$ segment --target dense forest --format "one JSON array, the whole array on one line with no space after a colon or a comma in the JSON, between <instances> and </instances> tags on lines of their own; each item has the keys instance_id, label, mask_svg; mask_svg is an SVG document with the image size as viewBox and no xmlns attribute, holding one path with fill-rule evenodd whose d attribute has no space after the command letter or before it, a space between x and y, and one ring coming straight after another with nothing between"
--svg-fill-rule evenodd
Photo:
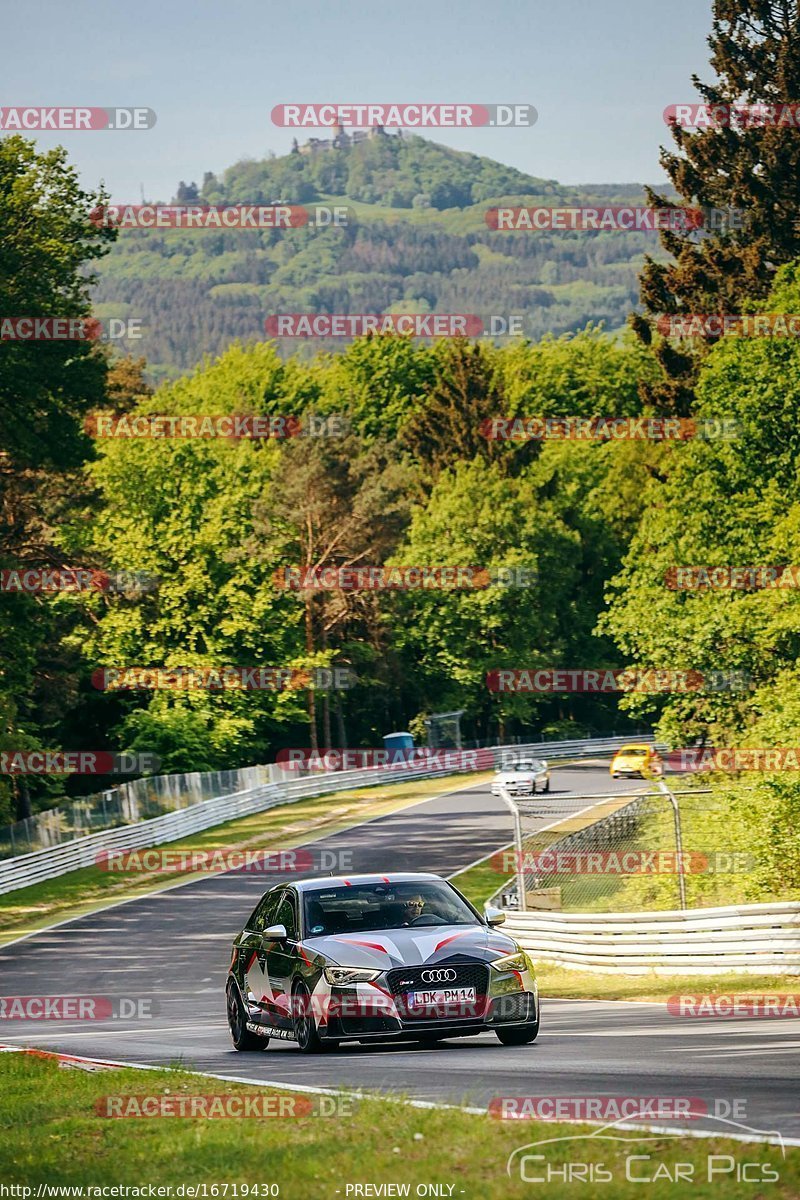
<instances>
[{"instance_id":1,"label":"dense forest","mask_svg":"<svg viewBox=\"0 0 800 1200\"><path fill-rule=\"evenodd\" d=\"M641 186L628 185L573 189L527 175L480 156L458 152L416 136L387 136L264 160L238 162L219 178L206 172L201 185L180 183L174 201L210 205L274 204L345 206L347 223L338 227L255 230L123 230L101 267L93 297L99 317L130 317L142 320L142 337L126 348L147 358L150 380L172 379L208 355L218 355L234 340L264 340L264 318L279 312L429 312L519 315L527 338L578 331L590 322L620 331L638 298L637 274L647 252L661 253L654 233L497 232L487 227L486 210L499 203L548 206L645 202ZM278 349L283 356L341 349L341 341L317 338L304 343L282 339Z\"/></svg>"},{"instance_id":2,"label":"dense forest","mask_svg":"<svg viewBox=\"0 0 800 1200\"><path fill-rule=\"evenodd\" d=\"M736 206L749 214L748 229L664 231L646 256L640 235L505 235L489 230L480 214L501 197L553 204L576 198L555 185L416 139L381 139L238 166L179 191L179 201L265 202L347 197L359 219L346 229L256 233L128 232L98 227L86 215L108 198L83 191L63 149L43 153L21 136L0 139L0 312L69 315L145 315L147 359L123 356L101 343L4 341L0 358L0 570L85 566L108 572L143 572L158 584L139 593L6 591L0 597L0 749L106 747L155 753L167 772L270 761L283 747L376 745L387 730L408 727L421 739L427 715L461 708L466 739L591 733L648 722L673 745L793 746L799 729L800 598L788 585L680 590L669 584L680 565L792 565L800 561L800 347L793 337L708 336L690 341L664 336L659 317L697 312L800 313L800 229L785 220L786 197L797 193L800 151L792 130L710 128L690 134L676 128L662 162L678 205ZM532 323L522 338L418 341L392 334L357 338L334 355L313 344L301 356L254 334L269 311L376 311L404 305L415 311L523 311ZM749 687L615 695L500 693L487 688L487 674L500 669L627 667L739 674ZM489 417L632 417L642 414L728 421L737 436L684 440L492 440L484 434ZM247 668L348 668L357 682L337 690L97 689L99 668ZM763 52L753 60L742 24L718 16L712 46L721 83L702 93L712 102L769 95L778 77L800 91L800 55L778 16L763 16ZM521 568L535 580L526 587L299 591L279 585L285 568L357 566ZM731 795L745 829L759 821L764 845L789 880L800 878L796 836L800 789L785 772ZM257 415L282 419L295 437L95 437L98 417ZM33 776L26 788L0 777L0 821L97 782ZM625 332L619 329L634 303L639 266L642 304Z\"/></svg>"}]
</instances>

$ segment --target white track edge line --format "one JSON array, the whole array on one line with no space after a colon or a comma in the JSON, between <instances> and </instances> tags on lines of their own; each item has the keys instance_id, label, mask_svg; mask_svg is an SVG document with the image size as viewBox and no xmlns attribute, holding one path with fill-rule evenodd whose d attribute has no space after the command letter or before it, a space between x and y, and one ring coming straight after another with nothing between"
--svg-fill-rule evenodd
<instances>
[{"instance_id":1,"label":"white track edge line","mask_svg":"<svg viewBox=\"0 0 800 1200\"><path fill-rule=\"evenodd\" d=\"M100 1060L66 1055L74 1060L137 1070L188 1074L193 1077L217 1079L223 1082L247 1084L283 1091L322 1095L341 1096L363 1101L382 1101L420 1109L457 1111L472 1115L488 1117L488 1109L433 1101L428 1101L312 1085L291 1084L242 1076L232 1076L185 1069L104 1059ZM800 1138L784 1138L781 1134L779 1141L774 1138L725 1133L711 1130L689 1130L679 1127L627 1122L618 1124L615 1128L641 1132L672 1134L700 1139L722 1138L743 1143L794 1146L800 1147ZM570 1120L551 1123L604 1128L609 1122ZM24 1052L26 1048L17 1047L18 1052ZM520 1121L520 1125L524 1127L528 1121Z\"/></svg>"}]
</instances>

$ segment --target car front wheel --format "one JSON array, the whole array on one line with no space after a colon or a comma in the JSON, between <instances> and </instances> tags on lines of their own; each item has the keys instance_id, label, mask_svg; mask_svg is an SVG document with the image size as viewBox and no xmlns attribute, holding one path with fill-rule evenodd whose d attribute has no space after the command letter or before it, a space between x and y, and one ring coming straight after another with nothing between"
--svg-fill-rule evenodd
<instances>
[{"instance_id":1,"label":"car front wheel","mask_svg":"<svg viewBox=\"0 0 800 1200\"><path fill-rule=\"evenodd\" d=\"M519 1046L531 1043L537 1038L539 1031L539 1018L535 1022L525 1025L506 1028L496 1028L495 1032L501 1044L508 1046Z\"/></svg>"},{"instance_id":2,"label":"car front wheel","mask_svg":"<svg viewBox=\"0 0 800 1200\"><path fill-rule=\"evenodd\" d=\"M316 1053L322 1050L322 1043L318 1033L312 1010L310 994L304 983L298 983L293 992L294 1005L294 1026L295 1038L302 1053Z\"/></svg>"},{"instance_id":3,"label":"car front wheel","mask_svg":"<svg viewBox=\"0 0 800 1200\"><path fill-rule=\"evenodd\" d=\"M247 1015L237 988L233 981L229 981L226 992L227 1013L229 1026L234 1047L238 1051L254 1051L263 1050L268 1044L268 1038L256 1035L247 1029Z\"/></svg>"}]
</instances>

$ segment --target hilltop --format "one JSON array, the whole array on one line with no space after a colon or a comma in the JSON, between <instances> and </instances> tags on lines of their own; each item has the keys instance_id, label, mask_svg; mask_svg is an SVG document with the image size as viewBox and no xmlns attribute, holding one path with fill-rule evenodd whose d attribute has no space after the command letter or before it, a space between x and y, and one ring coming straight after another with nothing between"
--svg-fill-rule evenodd
<instances>
[{"instance_id":1,"label":"hilltop","mask_svg":"<svg viewBox=\"0 0 800 1200\"><path fill-rule=\"evenodd\" d=\"M642 188L636 184L565 187L552 180L534 177L485 157L457 151L416 136L339 134L332 140L312 139L286 156L237 162L219 176L207 171L201 185L180 183L174 200L207 204L348 204L350 221L344 228L237 231L125 230L101 266L94 299L99 316L143 317L145 337L127 348L146 355L154 378L173 377L192 367L206 354L218 355L233 340L262 339L264 317L278 312L452 312L525 316L524 333L531 338L577 330L591 320L619 330L637 299L637 275L645 252L659 252L653 234L499 233L486 227L485 210L496 204L545 205L642 202ZM337 349L340 342L283 342L282 353Z\"/></svg>"}]
</instances>

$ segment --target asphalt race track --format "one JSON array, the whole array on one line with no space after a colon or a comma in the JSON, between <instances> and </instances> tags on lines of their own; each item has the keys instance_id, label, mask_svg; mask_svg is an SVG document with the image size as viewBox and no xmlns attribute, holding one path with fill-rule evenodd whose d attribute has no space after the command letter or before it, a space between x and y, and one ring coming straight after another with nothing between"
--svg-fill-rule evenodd
<instances>
[{"instance_id":1,"label":"asphalt race track","mask_svg":"<svg viewBox=\"0 0 800 1200\"><path fill-rule=\"evenodd\" d=\"M135 1063L176 1065L263 1082L401 1093L417 1099L484 1106L497 1096L666 1096L699 1098L725 1115L736 1102L740 1121L752 1129L800 1139L800 1021L793 1019L691 1019L668 1016L664 1005L623 1002L544 1000L542 1032L533 1046L504 1048L490 1032L428 1048L411 1044L352 1045L317 1056L301 1055L294 1044L271 1041L266 1051L239 1055L232 1049L225 1019L224 984L231 942L266 887L288 875L230 874L213 876L78 919L0 949L0 993L5 996L99 995L155 1002L148 1015L87 1021L1 1021L0 1042ZM456 791L314 842L313 849L350 852L352 871L431 870L447 875L511 841L509 810L483 785ZM569 798L613 790L606 770L595 767L555 771L550 796L542 796L542 823L587 806L587 800ZM740 1127L705 1118L691 1122L692 1127L744 1133ZM634 791L637 784L625 783L615 787Z\"/></svg>"}]
</instances>

